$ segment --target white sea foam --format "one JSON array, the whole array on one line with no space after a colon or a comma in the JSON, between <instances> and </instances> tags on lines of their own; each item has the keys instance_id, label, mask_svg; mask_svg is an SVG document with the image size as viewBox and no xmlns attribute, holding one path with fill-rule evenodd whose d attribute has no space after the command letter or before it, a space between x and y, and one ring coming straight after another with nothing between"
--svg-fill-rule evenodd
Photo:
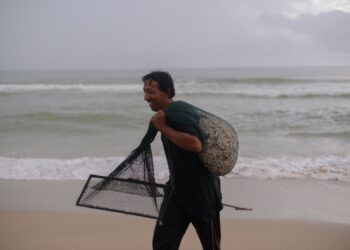
<instances>
[{"instance_id":1,"label":"white sea foam","mask_svg":"<svg viewBox=\"0 0 350 250\"><path fill-rule=\"evenodd\" d=\"M324 96L343 97L350 96L350 83L313 83L281 84L280 85L274 84L247 84L239 83L235 84L229 83L190 83L192 84L184 83L180 83L177 87L178 93L185 94L212 94L233 95L251 97L266 97L270 98L283 97L307 97Z\"/></svg>"},{"instance_id":2,"label":"white sea foam","mask_svg":"<svg viewBox=\"0 0 350 250\"><path fill-rule=\"evenodd\" d=\"M239 159L236 168L227 176L235 176L233 175L248 177L252 177L266 179L289 179L312 178L326 180L335 180L350 181L350 156L343 157L337 156L322 156L320 157L310 158L300 157L260 158L257 159L253 158L243 158Z\"/></svg>"},{"instance_id":3,"label":"white sea foam","mask_svg":"<svg viewBox=\"0 0 350 250\"><path fill-rule=\"evenodd\" d=\"M252 158L240 157L233 171L225 177L240 176L267 179L276 179L287 178L291 179L312 178L326 180L333 180L350 181L350 156L343 157L337 156L325 156L314 158L292 157L270 158ZM87 179L90 174L107 175L126 157L119 157L97 158L90 157L70 159L47 159L25 158L20 159L4 157L0 157L0 178L6 179L55 180ZM154 156L155 174L157 179L168 178L168 173L165 156Z\"/></svg>"},{"instance_id":4,"label":"white sea foam","mask_svg":"<svg viewBox=\"0 0 350 250\"><path fill-rule=\"evenodd\" d=\"M253 84L241 83L209 82L197 82L193 80L189 81L176 83L177 85L177 93L182 94L209 94L232 95L251 97L265 97L269 98L284 97L308 97L321 96L344 97L350 96L350 82L326 83L327 82L314 83L286 83L282 84L268 83L257 83ZM53 90L68 91L97 92L135 93L143 92L140 83L121 84L83 84L79 83L73 84L41 84L0 84L0 93L15 93L35 91L55 91Z\"/></svg>"},{"instance_id":5,"label":"white sea foam","mask_svg":"<svg viewBox=\"0 0 350 250\"><path fill-rule=\"evenodd\" d=\"M37 84L0 84L0 92L9 93L23 92L38 91L51 91L55 90L68 91L76 90L74 91L98 92L111 92L129 93L133 92L142 91L140 84L83 84L79 83L73 84L43 84L39 83Z\"/></svg>"}]
</instances>

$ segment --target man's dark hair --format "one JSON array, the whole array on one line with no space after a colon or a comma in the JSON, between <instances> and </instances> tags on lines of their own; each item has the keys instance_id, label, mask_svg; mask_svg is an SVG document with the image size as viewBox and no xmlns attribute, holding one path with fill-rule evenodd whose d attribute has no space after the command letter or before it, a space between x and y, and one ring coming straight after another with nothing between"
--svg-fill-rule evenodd
<instances>
[{"instance_id":1,"label":"man's dark hair","mask_svg":"<svg viewBox=\"0 0 350 250\"><path fill-rule=\"evenodd\" d=\"M173 80L170 74L170 73L162 71L154 71L142 77L142 81L144 82L147 80L152 80L157 82L158 84L159 89L163 92L168 94L168 97L171 98L175 96L175 90Z\"/></svg>"}]
</instances>

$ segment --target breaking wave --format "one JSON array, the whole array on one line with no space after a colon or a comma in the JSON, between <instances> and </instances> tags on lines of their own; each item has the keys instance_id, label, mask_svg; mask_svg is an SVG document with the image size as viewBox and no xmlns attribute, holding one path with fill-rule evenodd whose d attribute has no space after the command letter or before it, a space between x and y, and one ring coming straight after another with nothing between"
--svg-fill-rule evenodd
<instances>
[{"instance_id":1,"label":"breaking wave","mask_svg":"<svg viewBox=\"0 0 350 250\"><path fill-rule=\"evenodd\" d=\"M236 176L266 179L290 179L311 178L325 180L331 180L350 181L350 156L325 156L316 158L294 157L266 158L251 158L243 157L239 158L237 164L232 172L226 176L228 178ZM100 158L88 157L69 159L53 159L31 158L16 158L0 157L0 178L4 179L57 180L67 180L76 179L85 180L91 174L108 175L126 156L120 156L118 157L112 157ZM168 178L168 172L165 156L154 156L155 174L157 179Z\"/></svg>"},{"instance_id":2,"label":"breaking wave","mask_svg":"<svg viewBox=\"0 0 350 250\"><path fill-rule=\"evenodd\" d=\"M192 94L199 95L203 94L222 95L229 95L247 97L278 98L296 98L300 97L304 98L317 97L350 97L350 82L316 83L283 83L279 84L273 83L261 83L257 84L217 82L203 82L199 83L192 80L190 81L184 81L177 83L177 93L186 95L187 94ZM78 83L76 84L0 84L0 93L2 94L30 92L34 91L38 92L43 91L71 91L95 93L101 92L126 93L142 93L142 87L140 83L120 84L82 84Z\"/></svg>"}]
</instances>

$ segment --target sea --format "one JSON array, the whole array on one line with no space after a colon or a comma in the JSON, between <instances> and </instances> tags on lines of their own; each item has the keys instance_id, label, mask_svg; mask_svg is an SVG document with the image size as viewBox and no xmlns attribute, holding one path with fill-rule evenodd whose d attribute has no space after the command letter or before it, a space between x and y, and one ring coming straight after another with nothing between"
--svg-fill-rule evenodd
<instances>
[{"instance_id":1,"label":"sea","mask_svg":"<svg viewBox=\"0 0 350 250\"><path fill-rule=\"evenodd\" d=\"M240 145L238 161L232 172L224 178L231 178L238 176L263 179L292 179L309 178L350 182L350 67L325 67L233 68L167 69L174 77L176 92L175 100L186 101L228 121L238 133ZM143 85L141 78L151 69L125 69L127 70L0 71L0 179L40 180L85 180L90 174L107 175L139 144L146 131L150 118L154 114L143 99ZM152 146L156 179L168 178L168 171L165 156L158 135Z\"/></svg>"}]
</instances>

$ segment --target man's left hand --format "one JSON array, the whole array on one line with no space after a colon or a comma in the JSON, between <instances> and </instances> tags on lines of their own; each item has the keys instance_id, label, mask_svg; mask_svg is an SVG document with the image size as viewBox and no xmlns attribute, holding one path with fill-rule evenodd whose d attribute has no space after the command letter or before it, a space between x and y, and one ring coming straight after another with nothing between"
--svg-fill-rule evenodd
<instances>
[{"instance_id":1,"label":"man's left hand","mask_svg":"<svg viewBox=\"0 0 350 250\"><path fill-rule=\"evenodd\" d=\"M166 119L165 112L163 110L159 110L151 119L151 123L158 129L156 130L162 131L162 127L163 128L167 126L166 123Z\"/></svg>"}]
</instances>

